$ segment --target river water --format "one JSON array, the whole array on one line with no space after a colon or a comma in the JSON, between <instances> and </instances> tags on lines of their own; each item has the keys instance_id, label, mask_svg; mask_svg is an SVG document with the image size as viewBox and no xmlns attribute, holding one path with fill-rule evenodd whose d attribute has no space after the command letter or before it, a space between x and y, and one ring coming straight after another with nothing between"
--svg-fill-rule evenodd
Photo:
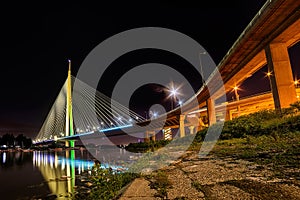
<instances>
[{"instance_id":1,"label":"river water","mask_svg":"<svg viewBox=\"0 0 300 200\"><path fill-rule=\"evenodd\" d=\"M69 199L76 185L77 180L81 174L90 174L95 160L93 156L86 150L71 150L69 151L42 151L24 152L20 151L16 152L0 152L0 199L6 200L27 199L44 199L45 197L56 196L56 199ZM122 166L118 164L107 164L103 163L102 166L109 167L115 169L122 168ZM122 156L126 156L126 152L123 148L114 153ZM105 158L103 157L104 161L109 159L109 157Z\"/></svg>"}]
</instances>

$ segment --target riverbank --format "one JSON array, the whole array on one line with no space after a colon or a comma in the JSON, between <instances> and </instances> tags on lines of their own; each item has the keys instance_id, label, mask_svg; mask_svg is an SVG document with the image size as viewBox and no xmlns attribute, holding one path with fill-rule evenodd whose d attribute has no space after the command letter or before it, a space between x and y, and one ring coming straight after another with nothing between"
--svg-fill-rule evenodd
<instances>
[{"instance_id":1,"label":"riverbank","mask_svg":"<svg viewBox=\"0 0 300 200\"><path fill-rule=\"evenodd\" d=\"M298 102L290 108L282 110L281 114L276 111L262 111L228 121L223 124L218 123L210 127L213 132L217 130L222 130L220 137L212 150L206 157L199 156L199 151L202 145L208 129L199 132L193 137L192 135L181 138L175 138L171 143L163 141L159 141L129 145L126 150L137 150L137 152L150 152L150 154L146 154L145 159L140 159L136 169L142 169L141 175L130 184L126 190L122 191L120 199L207 199L300 199L300 130L300 106ZM179 158L170 164L150 173L146 169L157 165L173 159L169 155L178 155L182 153L181 148L185 144L190 144L188 150ZM168 154L160 153L163 146L173 143L173 147L165 148Z\"/></svg>"},{"instance_id":2,"label":"riverbank","mask_svg":"<svg viewBox=\"0 0 300 200\"><path fill-rule=\"evenodd\" d=\"M231 121L225 122L222 132L218 141L212 150L206 157L199 157L199 151L207 131L205 130L198 132L187 152L182 157L172 164L139 179L135 180L129 188L125 191L120 199L200 199L300 199L300 117L299 115L300 107L298 102L289 108L282 110L281 114L276 111L262 111L237 118ZM145 151L153 149L155 144L141 146ZM216 131L221 124L215 124L211 128ZM182 138L176 139L176 144L180 145ZM135 192L136 185L140 185L139 188L140 192ZM157 146L161 146L159 141Z\"/></svg>"},{"instance_id":3,"label":"riverbank","mask_svg":"<svg viewBox=\"0 0 300 200\"><path fill-rule=\"evenodd\" d=\"M24 149L18 148L20 149L0 149L0 153L3 152L32 152L35 150L31 149Z\"/></svg>"},{"instance_id":4,"label":"riverbank","mask_svg":"<svg viewBox=\"0 0 300 200\"><path fill-rule=\"evenodd\" d=\"M279 137L275 140L270 137L261 136L256 138L248 139L234 139L219 141L215 146L212 152L206 158L199 158L198 151L189 151L181 158L173 164L134 181L129 188L125 191L120 199L124 200L131 199L217 199L300 199L300 153L300 132ZM139 189L142 193L135 190L139 184Z\"/></svg>"}]
</instances>

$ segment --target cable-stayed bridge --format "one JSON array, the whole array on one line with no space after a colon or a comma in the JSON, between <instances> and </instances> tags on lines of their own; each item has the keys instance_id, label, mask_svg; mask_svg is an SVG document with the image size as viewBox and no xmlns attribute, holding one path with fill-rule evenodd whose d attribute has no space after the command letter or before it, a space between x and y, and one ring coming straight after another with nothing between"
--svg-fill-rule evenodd
<instances>
[{"instance_id":1,"label":"cable-stayed bridge","mask_svg":"<svg viewBox=\"0 0 300 200\"><path fill-rule=\"evenodd\" d=\"M75 137L107 132L124 128L134 127L136 123L144 122L145 118L130 110L126 107L113 100L71 75L71 70L69 66L69 72L68 77L58 95L52 107L37 136L34 141L35 143L74 139ZM76 78L76 90L72 87L75 81ZM65 146L69 146L68 141ZM74 146L71 141L70 146Z\"/></svg>"}]
</instances>

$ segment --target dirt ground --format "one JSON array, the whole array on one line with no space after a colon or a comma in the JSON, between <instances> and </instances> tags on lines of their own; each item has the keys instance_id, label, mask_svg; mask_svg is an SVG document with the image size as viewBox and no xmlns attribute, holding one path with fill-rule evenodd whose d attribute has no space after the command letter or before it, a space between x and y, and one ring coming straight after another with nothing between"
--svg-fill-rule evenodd
<instances>
[{"instance_id":1,"label":"dirt ground","mask_svg":"<svg viewBox=\"0 0 300 200\"><path fill-rule=\"evenodd\" d=\"M287 199L289 200L296 199L300 199L300 181L299 177L295 177L277 178L272 170L267 166L263 166L244 160L231 157L225 157L221 158L213 155L200 159L197 153L193 152L189 152L185 156L175 163L160 170L166 175L169 185L165 189L165 197L161 196L159 190L151 188L151 180L142 177L135 180L123 194L120 198L121 200L134 199L172 199L176 200L183 199L189 199L193 200L200 199ZM289 170L300 170L299 169L286 169Z\"/></svg>"}]
</instances>

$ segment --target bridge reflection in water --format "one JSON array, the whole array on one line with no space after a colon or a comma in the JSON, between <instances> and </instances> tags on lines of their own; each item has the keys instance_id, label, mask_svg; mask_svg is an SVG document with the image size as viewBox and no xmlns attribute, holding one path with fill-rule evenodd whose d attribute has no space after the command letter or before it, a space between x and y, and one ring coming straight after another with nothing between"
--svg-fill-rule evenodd
<instances>
[{"instance_id":1,"label":"bridge reflection in water","mask_svg":"<svg viewBox=\"0 0 300 200\"><path fill-rule=\"evenodd\" d=\"M55 152L47 152L39 151L33 152L33 165L38 168L46 181L51 192L53 194L57 195L58 199L66 199L66 197L70 197L74 191L74 187L76 182L76 175L79 175L85 172L85 175L90 175L94 162L92 158L87 155L83 155L83 152L79 152L83 158L80 159L76 158L74 149L69 151ZM106 168L110 167L114 170L116 170L123 167L113 165L105 164L101 164L101 167Z\"/></svg>"}]
</instances>

